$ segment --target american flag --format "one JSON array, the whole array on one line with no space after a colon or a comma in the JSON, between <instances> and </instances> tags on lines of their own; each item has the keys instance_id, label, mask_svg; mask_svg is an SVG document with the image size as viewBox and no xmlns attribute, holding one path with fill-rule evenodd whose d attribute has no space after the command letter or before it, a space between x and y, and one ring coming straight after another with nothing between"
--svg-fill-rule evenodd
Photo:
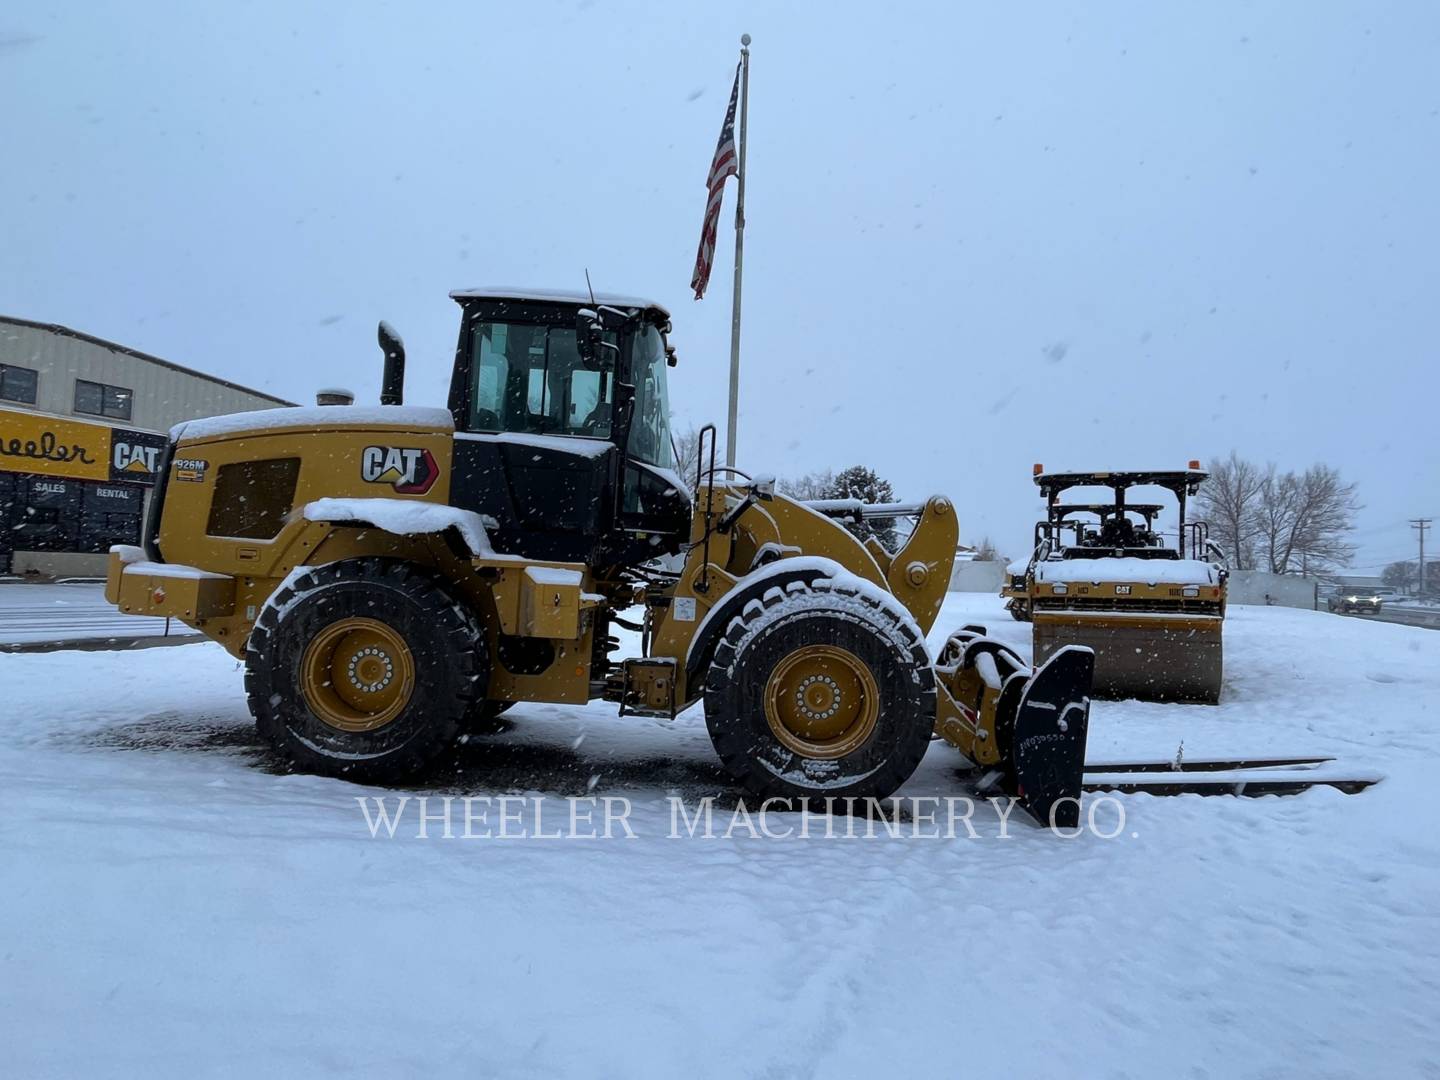
<instances>
[{"instance_id":1,"label":"american flag","mask_svg":"<svg viewBox=\"0 0 1440 1080\"><path fill-rule=\"evenodd\" d=\"M739 171L734 129L739 89L740 71L738 64L735 82L707 181L708 195L698 252L691 284L697 300L701 299L707 287L713 264L725 180Z\"/></svg>"}]
</instances>

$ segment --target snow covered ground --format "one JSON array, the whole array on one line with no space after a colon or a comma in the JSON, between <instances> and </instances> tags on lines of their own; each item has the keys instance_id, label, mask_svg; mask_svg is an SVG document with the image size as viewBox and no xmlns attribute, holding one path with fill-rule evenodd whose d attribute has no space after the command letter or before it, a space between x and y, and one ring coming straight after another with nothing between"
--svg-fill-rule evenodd
<instances>
[{"instance_id":1,"label":"snow covered ground","mask_svg":"<svg viewBox=\"0 0 1440 1080\"><path fill-rule=\"evenodd\" d=\"M670 796L726 792L697 709L674 724L615 716L609 707L516 706L511 731L469 745L421 794L446 794L628 797L634 839L443 839L438 822L419 840L413 810L391 838L372 839L355 797L402 794L279 772L253 739L237 664L213 644L143 651L0 656L0 1075L285 1075L347 1070L378 1076L840 1076L896 1073L1117 1076L1435 1075L1440 1056L1440 844L1429 808L1440 759L1440 633L1285 608L1231 608L1225 698L1219 708L1097 702L1092 719L1091 758L1222 754L1327 752L1388 778L1359 797L1322 789L1289 799L1124 797L1121 835L1066 840L1013 820L1006 840L983 808L975 817L979 837L671 838ZM931 643L962 622L981 621L1024 650L1029 628L1009 621L993 596L952 593ZM954 751L935 743L904 795L957 794Z\"/></svg>"}]
</instances>

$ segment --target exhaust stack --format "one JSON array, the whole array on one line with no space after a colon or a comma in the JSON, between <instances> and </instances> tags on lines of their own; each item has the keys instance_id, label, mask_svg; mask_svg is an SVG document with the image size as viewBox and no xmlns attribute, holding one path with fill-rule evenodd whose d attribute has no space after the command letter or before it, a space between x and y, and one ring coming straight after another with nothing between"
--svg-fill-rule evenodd
<instances>
[{"instance_id":1,"label":"exhaust stack","mask_svg":"<svg viewBox=\"0 0 1440 1080\"><path fill-rule=\"evenodd\" d=\"M381 320L378 326L378 342L384 354L384 362L380 400L381 405L403 405L403 392L405 361L405 354L403 342L393 328L386 322Z\"/></svg>"}]
</instances>

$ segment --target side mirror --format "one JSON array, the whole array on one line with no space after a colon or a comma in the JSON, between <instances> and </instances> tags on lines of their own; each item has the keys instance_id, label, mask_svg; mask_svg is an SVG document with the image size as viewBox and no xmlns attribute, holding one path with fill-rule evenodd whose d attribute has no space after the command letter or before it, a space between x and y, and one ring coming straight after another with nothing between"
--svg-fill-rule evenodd
<instances>
[{"instance_id":1,"label":"side mirror","mask_svg":"<svg viewBox=\"0 0 1440 1080\"><path fill-rule=\"evenodd\" d=\"M600 305L596 312L601 328L607 331L621 331L630 323L631 317L622 310L606 305Z\"/></svg>"},{"instance_id":2,"label":"side mirror","mask_svg":"<svg viewBox=\"0 0 1440 1080\"><path fill-rule=\"evenodd\" d=\"M617 309L601 305L598 309L580 308L576 316L576 327L577 349L582 362L588 370L614 370L619 358L619 345L604 340L605 332L618 332L630 321L629 316Z\"/></svg>"},{"instance_id":3,"label":"side mirror","mask_svg":"<svg viewBox=\"0 0 1440 1080\"><path fill-rule=\"evenodd\" d=\"M602 334L599 318L594 311L582 308L577 314L575 323L577 347L582 362L588 370L599 370L601 366L599 356Z\"/></svg>"},{"instance_id":4,"label":"side mirror","mask_svg":"<svg viewBox=\"0 0 1440 1080\"><path fill-rule=\"evenodd\" d=\"M675 347L667 343L665 346L665 352L667 367L676 367L678 360Z\"/></svg>"}]
</instances>

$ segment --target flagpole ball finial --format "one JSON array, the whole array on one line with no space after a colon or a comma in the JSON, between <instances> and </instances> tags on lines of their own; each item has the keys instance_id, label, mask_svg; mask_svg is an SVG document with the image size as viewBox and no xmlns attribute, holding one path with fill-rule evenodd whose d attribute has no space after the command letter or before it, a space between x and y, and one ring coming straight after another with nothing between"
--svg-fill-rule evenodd
<instances>
[{"instance_id":1,"label":"flagpole ball finial","mask_svg":"<svg viewBox=\"0 0 1440 1080\"><path fill-rule=\"evenodd\" d=\"M751 37L747 32L741 35L741 45L748 47L751 43Z\"/></svg>"}]
</instances>

